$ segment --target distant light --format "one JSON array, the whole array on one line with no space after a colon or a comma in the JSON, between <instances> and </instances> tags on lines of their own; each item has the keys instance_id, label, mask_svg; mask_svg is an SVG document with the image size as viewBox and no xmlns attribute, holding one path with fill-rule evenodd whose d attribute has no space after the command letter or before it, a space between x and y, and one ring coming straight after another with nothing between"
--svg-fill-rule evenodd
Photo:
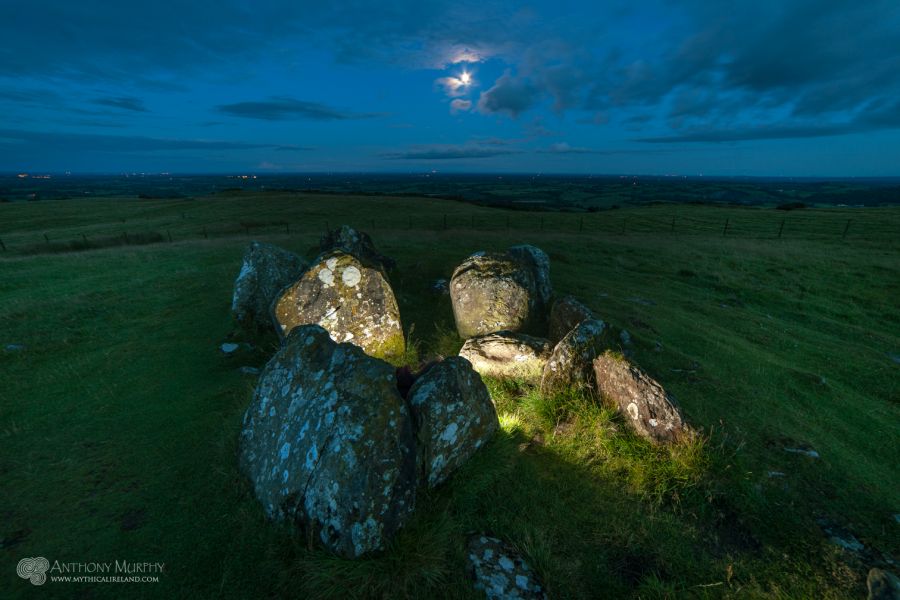
<instances>
[{"instance_id":1,"label":"distant light","mask_svg":"<svg viewBox=\"0 0 900 600\"><path fill-rule=\"evenodd\" d=\"M471 76L468 72L464 71L463 71L459 78L460 81L463 86L468 86L471 82Z\"/></svg>"}]
</instances>

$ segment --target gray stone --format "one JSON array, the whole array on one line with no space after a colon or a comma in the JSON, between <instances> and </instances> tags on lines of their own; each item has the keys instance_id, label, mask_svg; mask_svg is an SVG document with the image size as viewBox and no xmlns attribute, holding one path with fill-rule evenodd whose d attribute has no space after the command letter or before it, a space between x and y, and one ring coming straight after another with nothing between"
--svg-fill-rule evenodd
<instances>
[{"instance_id":1,"label":"gray stone","mask_svg":"<svg viewBox=\"0 0 900 600\"><path fill-rule=\"evenodd\" d=\"M321 253L337 250L350 254L365 262L376 264L387 270L393 269L396 264L394 260L381 254L376 248L370 236L364 232L360 232L347 225L343 225L325 233L320 240L319 247Z\"/></svg>"},{"instance_id":2,"label":"gray stone","mask_svg":"<svg viewBox=\"0 0 900 600\"><path fill-rule=\"evenodd\" d=\"M5 346L5 350L8 352L18 352L26 350L26 345L21 344L12 343Z\"/></svg>"},{"instance_id":3,"label":"gray stone","mask_svg":"<svg viewBox=\"0 0 900 600\"><path fill-rule=\"evenodd\" d=\"M592 362L607 346L606 336L607 328L603 321L596 319L587 319L578 324L556 345L544 369L541 380L541 392L548 394L567 389L589 389L593 387L593 378Z\"/></svg>"},{"instance_id":4,"label":"gray stone","mask_svg":"<svg viewBox=\"0 0 900 600\"><path fill-rule=\"evenodd\" d=\"M325 330L315 324L293 328L284 344L262 371L253 400L245 413L240 440L239 460L242 470L250 478L255 493L270 518L301 524L331 551L352 558L380 548L403 526L414 509L416 480L413 424L406 403L397 390L394 366L369 356L353 344L335 344Z\"/></svg>"},{"instance_id":5,"label":"gray stone","mask_svg":"<svg viewBox=\"0 0 900 600\"><path fill-rule=\"evenodd\" d=\"M283 249L269 244L253 241L245 252L241 269L235 281L231 311L237 322L246 327L261 329L271 327L271 319L269 315L270 306L282 289L298 279L308 265L300 256Z\"/></svg>"},{"instance_id":6,"label":"gray stone","mask_svg":"<svg viewBox=\"0 0 900 600\"><path fill-rule=\"evenodd\" d=\"M220 350L223 354L228 355L232 354L237 351L240 347L240 345L236 343L232 343L222 343L220 346Z\"/></svg>"},{"instance_id":7,"label":"gray stone","mask_svg":"<svg viewBox=\"0 0 900 600\"><path fill-rule=\"evenodd\" d=\"M787 448L787 447L783 449L788 453L801 454L807 456L810 458L817 459L821 457L818 452L812 449L806 448Z\"/></svg>"},{"instance_id":8,"label":"gray stone","mask_svg":"<svg viewBox=\"0 0 900 600\"><path fill-rule=\"evenodd\" d=\"M554 345L564 338L573 328L583 321L589 319L593 319L593 313L589 308L572 296L565 296L555 301L551 309L549 323L549 339Z\"/></svg>"},{"instance_id":9,"label":"gray stone","mask_svg":"<svg viewBox=\"0 0 900 600\"><path fill-rule=\"evenodd\" d=\"M503 331L467 339L458 355L468 360L479 374L499 378L521 379L529 383L538 384L546 364L552 351L552 346L548 340L517 333Z\"/></svg>"},{"instance_id":10,"label":"gray stone","mask_svg":"<svg viewBox=\"0 0 900 600\"><path fill-rule=\"evenodd\" d=\"M484 384L469 362L461 357L450 357L430 367L418 378L410 389L407 398L414 417L417 430L417 465L421 479L430 487L435 487L444 481L492 437L499 427L498 417L488 391Z\"/></svg>"},{"instance_id":11,"label":"gray stone","mask_svg":"<svg viewBox=\"0 0 900 600\"><path fill-rule=\"evenodd\" d=\"M538 600L546 597L536 575L522 557L510 547L499 539L486 536L476 535L470 537L467 546L469 568L475 580L475 588L484 592L489 600Z\"/></svg>"},{"instance_id":12,"label":"gray stone","mask_svg":"<svg viewBox=\"0 0 900 600\"><path fill-rule=\"evenodd\" d=\"M539 305L533 269L508 254L502 254L478 252L470 256L454 270L450 283L450 292L453 310L459 335L464 339L493 332L505 330L516 332L526 329L537 320Z\"/></svg>"},{"instance_id":13,"label":"gray stone","mask_svg":"<svg viewBox=\"0 0 900 600\"><path fill-rule=\"evenodd\" d=\"M632 339L630 333L624 329L620 331L619 337L623 345L627 346L631 344Z\"/></svg>"},{"instance_id":14,"label":"gray stone","mask_svg":"<svg viewBox=\"0 0 900 600\"><path fill-rule=\"evenodd\" d=\"M405 342L397 302L391 287L380 269L363 262L353 255L340 251L323 254L303 275L298 281L284 290L273 306L273 317L280 335L285 336L295 327L305 324L318 324L327 330L335 342L350 342L360 347L369 355L380 358L392 358L404 354Z\"/></svg>"},{"instance_id":15,"label":"gray stone","mask_svg":"<svg viewBox=\"0 0 900 600\"><path fill-rule=\"evenodd\" d=\"M868 600L900 600L900 578L890 572L877 568L872 568L869 572L867 578Z\"/></svg>"},{"instance_id":16,"label":"gray stone","mask_svg":"<svg viewBox=\"0 0 900 600\"><path fill-rule=\"evenodd\" d=\"M594 360L593 364L598 390L603 397L614 403L625 416L633 429L640 435L655 443L669 443L675 441L686 429L678 404L663 388L660 384L650 377L642 370L620 355L610 351L606 351Z\"/></svg>"},{"instance_id":17,"label":"gray stone","mask_svg":"<svg viewBox=\"0 0 900 600\"><path fill-rule=\"evenodd\" d=\"M519 245L509 248L508 253L514 257L519 259L531 267L536 285L537 296L540 303L540 309L544 311L549 309L553 294L552 284L550 278L550 263L549 258L545 252L538 247L527 245Z\"/></svg>"},{"instance_id":18,"label":"gray stone","mask_svg":"<svg viewBox=\"0 0 900 600\"><path fill-rule=\"evenodd\" d=\"M243 366L238 369L240 373L248 375L255 376L260 374L260 369L255 367L247 366Z\"/></svg>"},{"instance_id":19,"label":"gray stone","mask_svg":"<svg viewBox=\"0 0 900 600\"><path fill-rule=\"evenodd\" d=\"M436 280L431 284L430 289L431 292L436 295L449 295L449 284L448 280L442 278Z\"/></svg>"}]
</instances>

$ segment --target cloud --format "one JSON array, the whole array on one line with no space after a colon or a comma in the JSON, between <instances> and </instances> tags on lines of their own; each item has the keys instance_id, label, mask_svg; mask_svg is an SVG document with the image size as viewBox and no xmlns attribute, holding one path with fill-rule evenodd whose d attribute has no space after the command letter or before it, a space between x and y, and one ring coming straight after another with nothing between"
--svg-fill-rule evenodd
<instances>
[{"instance_id":1,"label":"cloud","mask_svg":"<svg viewBox=\"0 0 900 600\"><path fill-rule=\"evenodd\" d=\"M355 113L342 111L326 105L314 102L302 101L287 97L273 97L268 100L260 101L247 101L217 106L217 110L222 113L238 117L274 121L304 119L324 121L360 119L371 118L379 115L371 113Z\"/></svg>"},{"instance_id":2,"label":"cloud","mask_svg":"<svg viewBox=\"0 0 900 600\"><path fill-rule=\"evenodd\" d=\"M598 152L590 148L578 147L574 147L566 142L558 142L560 143L555 143L545 149L536 151L539 153L554 154L593 154Z\"/></svg>"},{"instance_id":3,"label":"cloud","mask_svg":"<svg viewBox=\"0 0 900 600\"><path fill-rule=\"evenodd\" d=\"M419 146L403 152L384 154L385 158L405 160L442 160L465 159L483 159L512 154L517 152L500 146L487 147L476 145L431 145L429 146Z\"/></svg>"},{"instance_id":4,"label":"cloud","mask_svg":"<svg viewBox=\"0 0 900 600\"><path fill-rule=\"evenodd\" d=\"M274 148L276 151L283 152L303 152L312 151L316 148L307 146L287 145L281 145Z\"/></svg>"},{"instance_id":5,"label":"cloud","mask_svg":"<svg viewBox=\"0 0 900 600\"><path fill-rule=\"evenodd\" d=\"M537 101L538 91L532 84L523 79L512 76L510 71L506 71L494 84L493 86L481 94L477 106L479 111L486 114L503 113L515 118L522 112L528 109Z\"/></svg>"},{"instance_id":6,"label":"cloud","mask_svg":"<svg viewBox=\"0 0 900 600\"><path fill-rule=\"evenodd\" d=\"M270 148L273 144L267 144L213 140L194 140L157 138L138 136L116 136L93 134L83 134L4 129L0 129L0 139L4 139L8 147L27 146L41 148L52 148L56 151L85 152L113 152L117 153L192 150L243 150L257 148Z\"/></svg>"},{"instance_id":7,"label":"cloud","mask_svg":"<svg viewBox=\"0 0 900 600\"><path fill-rule=\"evenodd\" d=\"M450 111L454 114L460 112L465 112L471 110L473 103L469 100L455 99L450 102Z\"/></svg>"},{"instance_id":8,"label":"cloud","mask_svg":"<svg viewBox=\"0 0 900 600\"><path fill-rule=\"evenodd\" d=\"M92 103L135 112L148 112L147 108L144 105L142 100L134 97L104 97L95 99Z\"/></svg>"}]
</instances>

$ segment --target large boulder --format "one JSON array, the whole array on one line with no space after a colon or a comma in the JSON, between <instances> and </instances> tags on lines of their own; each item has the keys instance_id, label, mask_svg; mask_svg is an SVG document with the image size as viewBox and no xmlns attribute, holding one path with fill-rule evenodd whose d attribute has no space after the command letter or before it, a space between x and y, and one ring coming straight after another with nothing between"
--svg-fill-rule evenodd
<instances>
[{"instance_id":1,"label":"large boulder","mask_svg":"<svg viewBox=\"0 0 900 600\"><path fill-rule=\"evenodd\" d=\"M528 265L532 270L536 286L537 296L543 310L549 309L553 294L552 285L550 279L550 260L546 253L542 250L534 246L525 244L526 245L519 245L509 248L508 253Z\"/></svg>"},{"instance_id":2,"label":"large boulder","mask_svg":"<svg viewBox=\"0 0 900 600\"><path fill-rule=\"evenodd\" d=\"M499 378L521 379L529 383L538 384L544 369L552 351L552 345L545 339L506 331L502 331L467 339L458 355L468 360L479 374Z\"/></svg>"},{"instance_id":3,"label":"large boulder","mask_svg":"<svg viewBox=\"0 0 900 600\"><path fill-rule=\"evenodd\" d=\"M270 306L283 288L297 280L308 266L306 261L296 254L273 245L254 241L250 243L244 254L241 270L235 281L231 311L236 321L247 328L271 328Z\"/></svg>"},{"instance_id":4,"label":"large boulder","mask_svg":"<svg viewBox=\"0 0 900 600\"><path fill-rule=\"evenodd\" d=\"M638 367L632 364L620 354L607 350L593 361L593 366L598 390L603 397L613 402L628 418L629 423L637 433L655 443L668 443L676 440L686 427L677 402L664 390L662 386Z\"/></svg>"},{"instance_id":5,"label":"large boulder","mask_svg":"<svg viewBox=\"0 0 900 600\"><path fill-rule=\"evenodd\" d=\"M369 356L352 344L335 344L325 330L315 324L294 328L261 374L254 398L245 414L240 439L240 465L251 481L255 493L270 518L302 524L329 549L351 558L379 548L404 524L414 508L416 481L413 422L406 404L397 389L393 366Z\"/></svg>"},{"instance_id":6,"label":"large boulder","mask_svg":"<svg viewBox=\"0 0 900 600\"><path fill-rule=\"evenodd\" d=\"M378 252L370 236L364 232L360 232L349 226L343 225L325 233L320 240L319 247L321 253L337 250L353 255L362 260L379 265L385 269L389 270L394 268L396 264L394 260Z\"/></svg>"},{"instance_id":7,"label":"large boulder","mask_svg":"<svg viewBox=\"0 0 900 600\"><path fill-rule=\"evenodd\" d=\"M284 337L295 327L305 324L318 324L327 330L335 342L350 342L360 347L371 356L389 359L403 354L405 346L398 305L393 292L382 271L350 254L340 251L323 254L303 275L297 282L284 290L273 306L273 314L278 332Z\"/></svg>"},{"instance_id":8,"label":"large boulder","mask_svg":"<svg viewBox=\"0 0 900 600\"><path fill-rule=\"evenodd\" d=\"M888 571L878 568L871 568L867 576L868 600L900 600L900 578Z\"/></svg>"},{"instance_id":9,"label":"large boulder","mask_svg":"<svg viewBox=\"0 0 900 600\"><path fill-rule=\"evenodd\" d=\"M565 389L590 389L593 383L592 360L603 351L606 342L607 327L603 321L596 319L588 319L575 326L555 347L544 369L541 380L541 391L547 395Z\"/></svg>"},{"instance_id":10,"label":"large boulder","mask_svg":"<svg viewBox=\"0 0 900 600\"><path fill-rule=\"evenodd\" d=\"M553 304L550 312L549 325L549 338L552 343L556 344L572 330L577 325L585 320L593 318L593 313L589 308L572 296L565 296L556 300Z\"/></svg>"},{"instance_id":11,"label":"large boulder","mask_svg":"<svg viewBox=\"0 0 900 600\"><path fill-rule=\"evenodd\" d=\"M520 331L529 327L538 317L539 303L533 270L522 261L505 253L490 253L478 252L470 256L454 270L450 283L450 292L453 311L459 335L464 339L503 330Z\"/></svg>"},{"instance_id":12,"label":"large boulder","mask_svg":"<svg viewBox=\"0 0 900 600\"><path fill-rule=\"evenodd\" d=\"M431 487L435 487L444 481L492 437L499 427L499 421L487 388L467 360L458 356L448 358L430 367L417 379L410 389L407 398L417 426L417 465L421 480Z\"/></svg>"},{"instance_id":13,"label":"large boulder","mask_svg":"<svg viewBox=\"0 0 900 600\"><path fill-rule=\"evenodd\" d=\"M524 558L504 542L496 538L480 535L473 535L468 540L467 549L469 568L475 580L475 588L483 591L489 600L538 600L546 597L536 575L529 567Z\"/></svg>"}]
</instances>

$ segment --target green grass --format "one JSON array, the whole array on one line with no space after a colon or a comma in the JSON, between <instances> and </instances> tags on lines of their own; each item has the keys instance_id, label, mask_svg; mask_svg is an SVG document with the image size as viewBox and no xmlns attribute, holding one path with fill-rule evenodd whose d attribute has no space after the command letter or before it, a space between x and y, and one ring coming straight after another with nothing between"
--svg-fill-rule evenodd
<instances>
[{"instance_id":1,"label":"green grass","mask_svg":"<svg viewBox=\"0 0 900 600\"><path fill-rule=\"evenodd\" d=\"M506 539L529 559L554 598L630 597L862 598L867 568L898 554L900 399L900 368L889 355L900 355L900 245L895 238L863 235L863 223L886 230L900 225L900 209L804 211L803 236L761 236L786 216L770 210L664 206L581 215L513 213L438 200L264 194L185 201L68 201L0 205L0 335L0 586L4 596L191 597L475 597L465 573L464 543L468 532L485 531ZM327 222L369 230L381 250L399 261L392 278L410 345L406 362L458 351L448 298L431 294L429 285L475 249L496 250L527 241L549 252L555 289L579 296L603 319L632 333L634 359L673 393L700 434L672 448L656 448L630 434L621 418L593 398L568 393L548 398L517 382L488 381L503 426L498 436L443 487L420 498L416 517L383 554L353 561L333 557L266 519L236 466L236 437L255 382L237 367L263 365L275 339L255 340L258 348L225 358L217 349L233 332L229 311L231 288L248 238L240 223L249 224L252 236L307 254ZM162 561L167 567L158 584L47 584L37 592L15 575L15 563L28 555L63 561ZM719 227L673 233L627 226L631 223L670 222L672 216L710 224L727 220L739 226L724 237ZM46 244L116 238L126 229L131 236L159 232L164 242L84 249ZM868 549L858 557L831 545L815 521L822 518L853 533ZM784 447L814 447L820 459L784 452ZM840 232L849 217L861 230L843 240ZM10 342L26 345L23 351L3 351Z\"/></svg>"}]
</instances>

